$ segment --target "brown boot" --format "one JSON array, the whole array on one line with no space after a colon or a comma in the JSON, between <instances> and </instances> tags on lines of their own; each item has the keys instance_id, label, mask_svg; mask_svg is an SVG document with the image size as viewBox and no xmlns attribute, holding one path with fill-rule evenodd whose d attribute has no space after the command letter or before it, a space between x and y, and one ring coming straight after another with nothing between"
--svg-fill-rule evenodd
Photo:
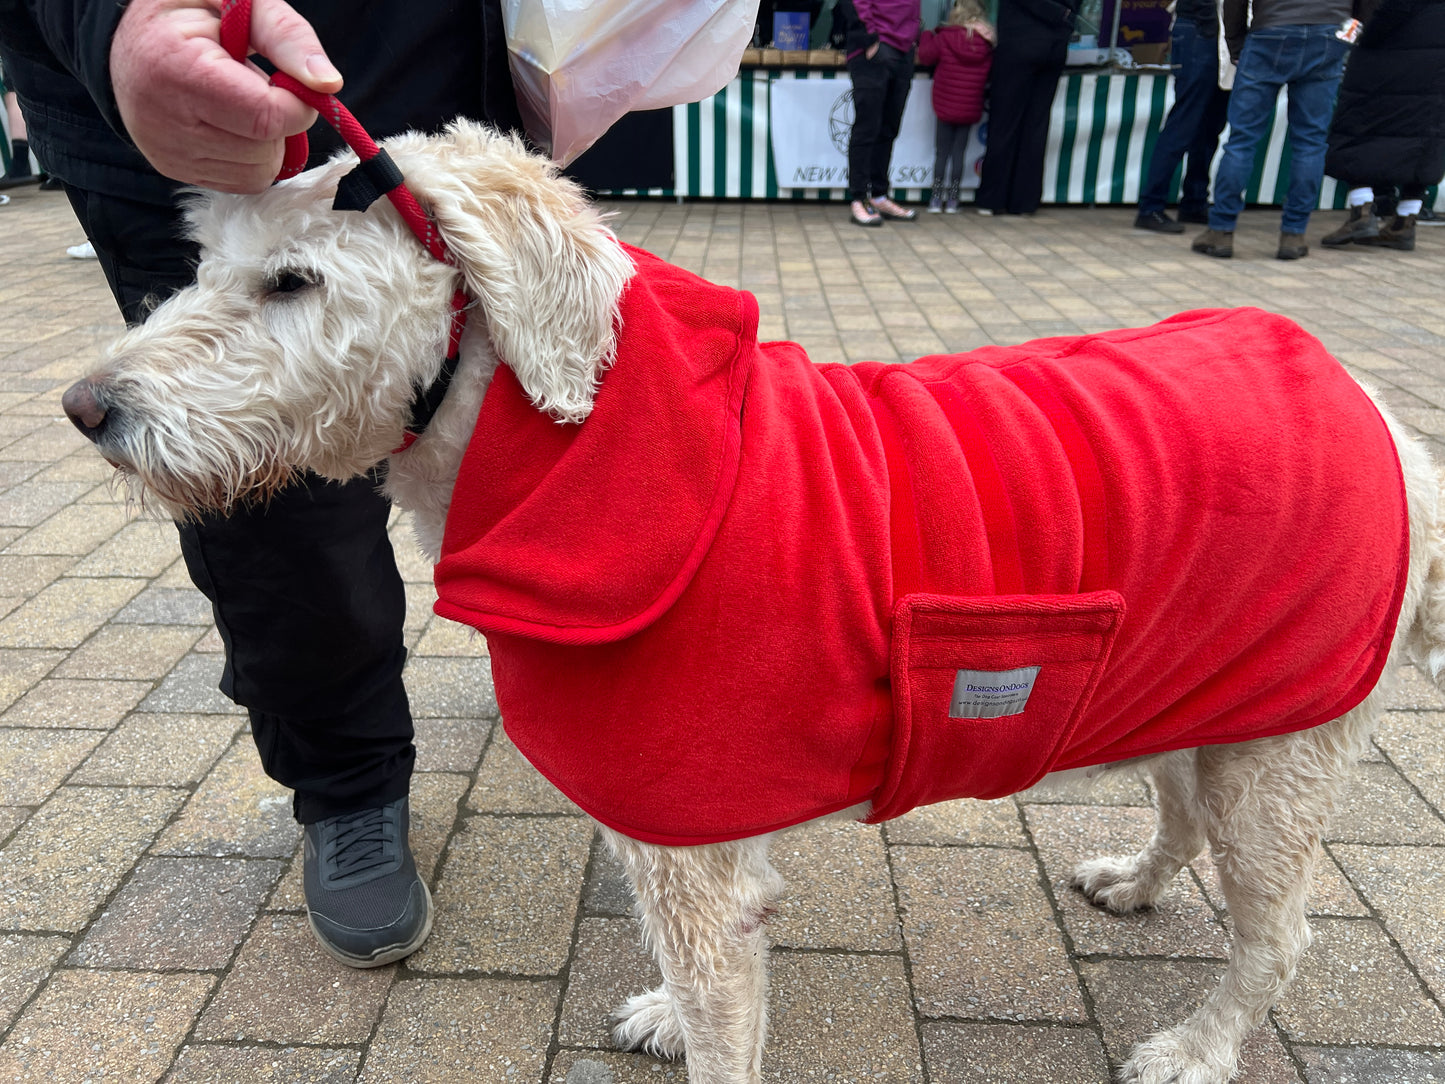
<instances>
[{"instance_id":1,"label":"brown boot","mask_svg":"<svg viewBox=\"0 0 1445 1084\"><path fill-rule=\"evenodd\" d=\"M1210 229L1198 236L1190 246L1193 251L1218 258L1231 258L1233 254L1233 231L1217 231Z\"/></svg>"},{"instance_id":2,"label":"brown boot","mask_svg":"<svg viewBox=\"0 0 1445 1084\"><path fill-rule=\"evenodd\" d=\"M1413 251L1415 247L1415 232L1417 219L1415 215L1403 216L1395 215L1388 224L1381 226L1375 237L1363 240L1358 243L1406 251Z\"/></svg>"},{"instance_id":3,"label":"brown boot","mask_svg":"<svg viewBox=\"0 0 1445 1084\"><path fill-rule=\"evenodd\" d=\"M1366 238L1373 238L1378 234L1381 224L1373 203L1369 202L1349 209L1350 213L1347 221L1335 230L1321 238L1321 243L1327 247L1342 247L1354 242L1364 242Z\"/></svg>"},{"instance_id":4,"label":"brown boot","mask_svg":"<svg viewBox=\"0 0 1445 1084\"><path fill-rule=\"evenodd\" d=\"M1284 260L1295 260L1305 257L1309 252L1304 233L1292 233L1280 232L1277 253L1277 259Z\"/></svg>"}]
</instances>

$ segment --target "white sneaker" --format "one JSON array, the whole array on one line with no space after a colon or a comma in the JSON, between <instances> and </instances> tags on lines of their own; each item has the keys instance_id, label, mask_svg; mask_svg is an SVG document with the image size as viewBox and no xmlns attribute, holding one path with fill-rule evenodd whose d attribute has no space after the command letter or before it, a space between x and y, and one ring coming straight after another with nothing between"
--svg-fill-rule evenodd
<instances>
[{"instance_id":1,"label":"white sneaker","mask_svg":"<svg viewBox=\"0 0 1445 1084\"><path fill-rule=\"evenodd\" d=\"M72 246L66 248L66 254L71 258L82 260L96 258L96 253L93 245L88 239L86 242Z\"/></svg>"},{"instance_id":2,"label":"white sneaker","mask_svg":"<svg viewBox=\"0 0 1445 1084\"><path fill-rule=\"evenodd\" d=\"M943 212L943 202L941 197L935 196L930 199L927 209L929 213L936 214Z\"/></svg>"}]
</instances>

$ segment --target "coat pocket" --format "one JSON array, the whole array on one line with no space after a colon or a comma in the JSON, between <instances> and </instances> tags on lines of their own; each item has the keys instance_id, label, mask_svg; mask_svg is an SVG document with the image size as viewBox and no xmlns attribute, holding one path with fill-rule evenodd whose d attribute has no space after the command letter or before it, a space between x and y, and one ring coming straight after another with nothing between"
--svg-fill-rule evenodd
<instances>
[{"instance_id":1,"label":"coat pocket","mask_svg":"<svg viewBox=\"0 0 1445 1084\"><path fill-rule=\"evenodd\" d=\"M894 728L884 781L874 800L870 821L887 820L920 805L963 797L996 798L1026 789L1048 772L1073 735L1097 685L1124 614L1124 600L1114 591L1071 595L970 597L915 594L902 597L895 606L891 664Z\"/></svg>"}]
</instances>

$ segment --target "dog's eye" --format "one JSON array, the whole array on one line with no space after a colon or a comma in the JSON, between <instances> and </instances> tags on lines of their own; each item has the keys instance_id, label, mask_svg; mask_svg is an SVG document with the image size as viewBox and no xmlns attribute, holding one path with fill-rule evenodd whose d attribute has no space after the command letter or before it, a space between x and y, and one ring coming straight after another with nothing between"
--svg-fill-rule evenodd
<instances>
[{"instance_id":1,"label":"dog's eye","mask_svg":"<svg viewBox=\"0 0 1445 1084\"><path fill-rule=\"evenodd\" d=\"M292 294L316 284L316 277L307 272L293 269L285 269L275 273L268 278L265 284L267 292L273 294Z\"/></svg>"}]
</instances>

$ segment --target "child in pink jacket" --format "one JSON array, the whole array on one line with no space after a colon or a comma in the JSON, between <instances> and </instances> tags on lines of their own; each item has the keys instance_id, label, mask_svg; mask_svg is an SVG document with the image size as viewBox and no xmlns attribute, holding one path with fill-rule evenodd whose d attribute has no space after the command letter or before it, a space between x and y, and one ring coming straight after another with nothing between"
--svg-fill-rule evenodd
<instances>
[{"instance_id":1,"label":"child in pink jacket","mask_svg":"<svg viewBox=\"0 0 1445 1084\"><path fill-rule=\"evenodd\" d=\"M936 152L929 212L957 213L965 150L971 127L981 119L996 35L981 0L956 0L943 24L936 30L923 32L918 47L919 64L934 67L932 102L937 119Z\"/></svg>"}]
</instances>

